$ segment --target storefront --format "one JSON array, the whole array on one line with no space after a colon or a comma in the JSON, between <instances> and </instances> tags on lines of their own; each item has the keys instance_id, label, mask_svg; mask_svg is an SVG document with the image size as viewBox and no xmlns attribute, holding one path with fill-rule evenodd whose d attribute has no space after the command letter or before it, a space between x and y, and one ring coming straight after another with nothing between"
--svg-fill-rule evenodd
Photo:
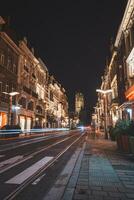
<instances>
[{"instance_id":1,"label":"storefront","mask_svg":"<svg viewBox=\"0 0 134 200\"><path fill-rule=\"evenodd\" d=\"M32 121L33 121L31 117L27 117L27 116L20 115L19 118L19 123L21 127L22 131L24 131L26 129L28 132L32 127Z\"/></svg>"},{"instance_id":2,"label":"storefront","mask_svg":"<svg viewBox=\"0 0 134 200\"><path fill-rule=\"evenodd\" d=\"M32 125L32 118L31 117L27 117L26 122L26 129L29 131L31 129Z\"/></svg>"},{"instance_id":3,"label":"storefront","mask_svg":"<svg viewBox=\"0 0 134 200\"><path fill-rule=\"evenodd\" d=\"M0 112L0 128L6 125L7 123L7 113L5 112Z\"/></svg>"},{"instance_id":4,"label":"storefront","mask_svg":"<svg viewBox=\"0 0 134 200\"><path fill-rule=\"evenodd\" d=\"M4 126L8 123L8 104L4 102L1 101L0 104L0 128Z\"/></svg>"},{"instance_id":5,"label":"storefront","mask_svg":"<svg viewBox=\"0 0 134 200\"><path fill-rule=\"evenodd\" d=\"M24 131L26 122L26 120L25 116L19 116L19 123L22 131Z\"/></svg>"},{"instance_id":6,"label":"storefront","mask_svg":"<svg viewBox=\"0 0 134 200\"><path fill-rule=\"evenodd\" d=\"M128 101L124 103L122 107L123 109L123 114L126 118L131 120L132 118L134 121L134 83L133 86L132 84L125 93L125 96L127 100ZM127 71L128 77L131 81L131 84L133 83L132 80L134 80L134 48L133 48L130 53L126 61L127 65Z\"/></svg>"},{"instance_id":7,"label":"storefront","mask_svg":"<svg viewBox=\"0 0 134 200\"><path fill-rule=\"evenodd\" d=\"M130 87L125 93L126 99L128 99L128 102L125 103L125 109L127 113L128 117L129 115L130 120L133 119L134 119L134 85Z\"/></svg>"},{"instance_id":8,"label":"storefront","mask_svg":"<svg viewBox=\"0 0 134 200\"><path fill-rule=\"evenodd\" d=\"M119 109L118 104L115 104L114 106L113 104L110 110L109 123L110 125L115 126L116 123L120 117L119 116Z\"/></svg>"}]
</instances>

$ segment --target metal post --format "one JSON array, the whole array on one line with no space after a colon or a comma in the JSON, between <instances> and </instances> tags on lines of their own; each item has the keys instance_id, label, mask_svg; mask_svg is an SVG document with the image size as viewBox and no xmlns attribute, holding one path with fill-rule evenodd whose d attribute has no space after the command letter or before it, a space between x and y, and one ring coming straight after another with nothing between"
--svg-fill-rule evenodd
<instances>
[{"instance_id":1,"label":"metal post","mask_svg":"<svg viewBox=\"0 0 134 200\"><path fill-rule=\"evenodd\" d=\"M13 96L9 95L9 103L8 116L8 125L11 125L11 121L12 107L12 97Z\"/></svg>"},{"instance_id":2,"label":"metal post","mask_svg":"<svg viewBox=\"0 0 134 200\"><path fill-rule=\"evenodd\" d=\"M105 139L108 139L107 126L107 103L106 94L104 94L104 127Z\"/></svg>"}]
</instances>

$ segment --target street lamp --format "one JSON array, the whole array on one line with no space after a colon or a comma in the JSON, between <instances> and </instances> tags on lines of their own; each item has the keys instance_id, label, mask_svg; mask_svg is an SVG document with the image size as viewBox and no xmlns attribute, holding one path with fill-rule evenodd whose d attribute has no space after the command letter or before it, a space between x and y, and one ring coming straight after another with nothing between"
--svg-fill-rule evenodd
<instances>
[{"instance_id":1,"label":"street lamp","mask_svg":"<svg viewBox=\"0 0 134 200\"><path fill-rule=\"evenodd\" d=\"M104 127L105 139L108 139L107 125L107 113L108 115L107 110L107 96L106 95L112 92L112 89L105 90L97 89L96 88L96 92L101 93L104 95Z\"/></svg>"},{"instance_id":2,"label":"street lamp","mask_svg":"<svg viewBox=\"0 0 134 200\"><path fill-rule=\"evenodd\" d=\"M11 120L12 106L12 97L20 93L18 92L9 92L11 93L5 92L1 92L7 95L9 95L9 103L8 116L8 125L11 125Z\"/></svg>"}]
</instances>

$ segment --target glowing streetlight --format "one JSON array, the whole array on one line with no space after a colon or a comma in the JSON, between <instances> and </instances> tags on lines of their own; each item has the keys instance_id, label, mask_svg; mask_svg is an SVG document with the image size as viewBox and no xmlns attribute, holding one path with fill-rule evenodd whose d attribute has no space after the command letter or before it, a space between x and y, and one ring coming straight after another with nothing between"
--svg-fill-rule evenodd
<instances>
[{"instance_id":1,"label":"glowing streetlight","mask_svg":"<svg viewBox=\"0 0 134 200\"><path fill-rule=\"evenodd\" d=\"M19 94L19 92L15 92L17 91L13 92L9 92L11 93L5 92L1 92L7 95L9 95L9 104L8 117L8 125L11 125L11 120L12 106L12 97Z\"/></svg>"},{"instance_id":2,"label":"glowing streetlight","mask_svg":"<svg viewBox=\"0 0 134 200\"><path fill-rule=\"evenodd\" d=\"M107 101L106 94L108 94L112 92L112 89L105 90L97 89L96 88L96 92L100 93L104 95L104 118L105 116L104 121L104 127L105 139L108 139L107 126L107 113L108 115L107 110Z\"/></svg>"},{"instance_id":3,"label":"glowing streetlight","mask_svg":"<svg viewBox=\"0 0 134 200\"><path fill-rule=\"evenodd\" d=\"M96 92L101 92L99 93L106 94L112 92L112 89L105 90L97 89L96 88Z\"/></svg>"}]
</instances>

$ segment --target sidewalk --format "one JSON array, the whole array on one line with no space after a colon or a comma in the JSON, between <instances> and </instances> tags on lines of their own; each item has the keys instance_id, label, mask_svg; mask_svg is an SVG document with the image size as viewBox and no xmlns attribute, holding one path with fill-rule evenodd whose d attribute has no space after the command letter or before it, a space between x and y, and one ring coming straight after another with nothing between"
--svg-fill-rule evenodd
<instances>
[{"instance_id":1,"label":"sidewalk","mask_svg":"<svg viewBox=\"0 0 134 200\"><path fill-rule=\"evenodd\" d=\"M76 152L72 156L61 173L58 177L55 183L48 193L43 199L44 200L104 200L134 200L134 160L130 157L128 155L122 154L117 150L116 142L111 141L102 139L91 139L88 134L82 148L77 148Z\"/></svg>"},{"instance_id":2,"label":"sidewalk","mask_svg":"<svg viewBox=\"0 0 134 200\"><path fill-rule=\"evenodd\" d=\"M86 145L85 146L83 155L81 159L82 160L78 159L74 168L63 195L61 199L64 200L87 200L85 199L98 200L127 200L134 199L134 160L132 160L126 155L122 154L117 151L116 143L108 140L100 139L91 139L88 137L86 141Z\"/></svg>"}]
</instances>

